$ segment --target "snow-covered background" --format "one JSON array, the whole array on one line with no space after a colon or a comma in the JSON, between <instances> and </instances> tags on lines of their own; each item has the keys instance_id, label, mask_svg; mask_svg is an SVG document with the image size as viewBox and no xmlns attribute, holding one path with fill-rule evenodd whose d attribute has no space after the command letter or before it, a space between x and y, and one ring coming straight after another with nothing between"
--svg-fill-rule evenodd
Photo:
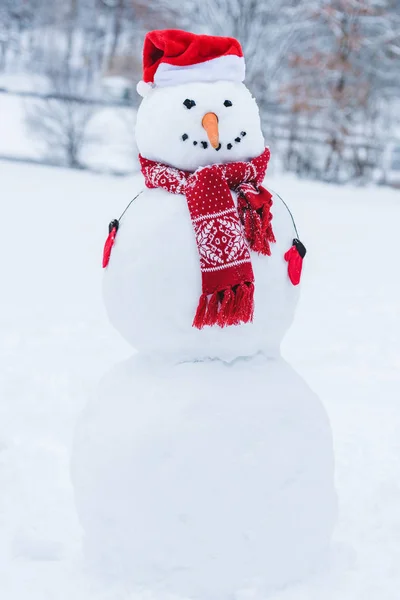
<instances>
[{"instance_id":1,"label":"snow-covered background","mask_svg":"<svg viewBox=\"0 0 400 600\"><path fill-rule=\"evenodd\" d=\"M247 58L247 83L259 101L268 140L274 150L269 183L289 203L308 249L301 300L295 322L283 344L283 354L322 398L333 430L340 514L329 568L311 580L276 593L271 600L398 600L400 585L400 282L397 256L400 191L381 187L346 187L309 182L281 174L282 169L323 180L382 181L398 185L400 164L392 159L399 152L398 67L400 19L396 5L386 0L366 4L358 2L261 0L251 4L234 0L84 0L61 2L3 0L0 4L0 388L0 599L11 600L166 600L159 596L94 579L85 569L81 548L83 534L76 515L70 473L70 458L75 427L93 387L111 366L130 355L131 350L108 323L101 299L101 254L109 220L118 216L142 185L141 176L111 177L106 171L132 173L138 168L133 130L137 98L130 95L141 74L140 53L145 30L180 25L198 32L239 36ZM65 104L46 106L51 132L38 131L41 121L34 109L47 103L33 95L50 92L81 97L73 111L78 117L86 98L94 98L84 143L77 154L80 164L92 173L23 163L44 161L69 164L63 139L74 134L57 111ZM237 600L260 600L250 594Z\"/></svg>"},{"instance_id":2,"label":"snow-covered background","mask_svg":"<svg viewBox=\"0 0 400 600\"><path fill-rule=\"evenodd\" d=\"M85 167L94 171L122 173L128 173L138 170L137 150L134 135L134 125L136 117L136 111L126 107L113 107L99 106L95 111L88 126L88 140L80 154ZM17 160L50 163L63 163L63 156L58 151L56 144L49 148L49 144L44 142L40 135L29 125L27 117L36 107L46 107L46 101L34 97L0 93L0 157L5 157ZM0 88L2 83L12 90L14 86L18 92L32 92L32 86L36 85L36 79L25 76L14 76L0 76Z\"/></svg>"},{"instance_id":3,"label":"snow-covered background","mask_svg":"<svg viewBox=\"0 0 400 600\"><path fill-rule=\"evenodd\" d=\"M56 93L59 101L50 103L30 100L25 104L43 104L39 109L21 107L30 122L30 132L41 160L98 168L129 170L131 164L125 164L118 147L111 156L107 151L108 142L121 146L116 116L122 111L110 106L105 122L103 109L97 114L98 102L119 103L129 112L139 104L134 86L142 77L141 52L146 31L157 29L185 29L197 33L237 37L242 45L246 59L246 83L257 99L260 108L264 132L283 170L307 177L329 182L380 182L399 186L400 125L399 96L400 14L397 3L390 0L304 0L297 2L288 0L79 0L1 0L0 5L0 94L29 88L36 93ZM70 118L80 119L87 113L83 121L89 128L80 128L78 146L66 148L66 140L71 138ZM20 154L13 140L1 139L0 153ZM94 158L91 138L93 133L100 134ZM116 126L107 127L112 115ZM47 123L43 128L44 113Z\"/></svg>"},{"instance_id":4,"label":"snow-covered background","mask_svg":"<svg viewBox=\"0 0 400 600\"><path fill-rule=\"evenodd\" d=\"M0 238L1 274L0 329L0 597L9 600L136 600L151 596L95 580L85 572L81 555L82 532L77 520L69 474L69 460L75 424L92 387L112 364L130 355L131 350L109 326L101 300L101 252L109 220L119 214L142 184L139 176L120 178L62 169L0 162L2 232ZM397 246L400 211L400 192L388 189L344 187L301 181L294 178L272 176L270 183L292 207L308 249L302 297L294 325L285 340L282 353L319 394L329 415L334 437L340 510L330 569L310 581L275 594L274 600L397 600L400 587L400 320ZM3 129L0 134L13 137L16 130ZM2 119L0 127L7 127L7 119Z\"/></svg>"}]
</instances>

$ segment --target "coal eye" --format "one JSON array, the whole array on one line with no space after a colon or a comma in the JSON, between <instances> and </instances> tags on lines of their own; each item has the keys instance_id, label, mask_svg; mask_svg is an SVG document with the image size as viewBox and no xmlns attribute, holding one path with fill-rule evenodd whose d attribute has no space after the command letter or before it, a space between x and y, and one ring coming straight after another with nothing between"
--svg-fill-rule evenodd
<instances>
[{"instance_id":1,"label":"coal eye","mask_svg":"<svg viewBox=\"0 0 400 600\"><path fill-rule=\"evenodd\" d=\"M224 102L224 106L226 107L230 107L232 106L232 102L229 100L225 100Z\"/></svg>"},{"instance_id":2,"label":"coal eye","mask_svg":"<svg viewBox=\"0 0 400 600\"><path fill-rule=\"evenodd\" d=\"M186 99L183 103L187 108L187 109L191 109L192 107L196 106L196 105L195 101L190 99Z\"/></svg>"}]
</instances>

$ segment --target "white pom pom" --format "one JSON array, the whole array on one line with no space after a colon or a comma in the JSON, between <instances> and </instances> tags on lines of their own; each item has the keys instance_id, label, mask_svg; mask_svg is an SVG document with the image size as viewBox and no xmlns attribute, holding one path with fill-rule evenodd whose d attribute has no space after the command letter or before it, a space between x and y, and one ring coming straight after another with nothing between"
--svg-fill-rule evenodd
<instances>
[{"instance_id":1,"label":"white pom pom","mask_svg":"<svg viewBox=\"0 0 400 600\"><path fill-rule=\"evenodd\" d=\"M147 83L142 80L140 81L139 81L136 87L136 89L139 95L143 97L147 96L152 89L153 87L151 83Z\"/></svg>"}]
</instances>

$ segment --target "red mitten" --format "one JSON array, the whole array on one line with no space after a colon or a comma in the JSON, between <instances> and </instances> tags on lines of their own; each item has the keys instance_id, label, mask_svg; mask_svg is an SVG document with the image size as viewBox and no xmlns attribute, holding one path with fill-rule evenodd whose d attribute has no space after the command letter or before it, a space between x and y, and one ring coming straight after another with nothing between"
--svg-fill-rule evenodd
<instances>
[{"instance_id":1,"label":"red mitten","mask_svg":"<svg viewBox=\"0 0 400 600\"><path fill-rule=\"evenodd\" d=\"M293 241L293 246L285 253L284 257L288 264L288 273L290 280L293 285L298 285L300 282L302 270L303 259L306 253L306 249L304 245L299 240L295 238Z\"/></svg>"},{"instance_id":2,"label":"red mitten","mask_svg":"<svg viewBox=\"0 0 400 600\"><path fill-rule=\"evenodd\" d=\"M119 226L119 222L116 218L115 220L111 221L109 225L109 234L107 238L104 246L103 255L102 267L104 268L108 266L110 258L111 251L115 241L116 236Z\"/></svg>"}]
</instances>

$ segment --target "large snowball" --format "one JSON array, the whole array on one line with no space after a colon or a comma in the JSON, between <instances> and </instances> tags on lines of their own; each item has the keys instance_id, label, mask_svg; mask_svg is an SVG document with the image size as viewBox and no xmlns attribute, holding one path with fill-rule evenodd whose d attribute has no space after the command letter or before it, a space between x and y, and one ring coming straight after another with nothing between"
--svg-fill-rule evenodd
<instances>
[{"instance_id":1,"label":"large snowball","mask_svg":"<svg viewBox=\"0 0 400 600\"><path fill-rule=\"evenodd\" d=\"M137 115L136 134L137 145L141 154L147 158L185 170L194 171L199 167L218 162L228 162L238 160L248 160L262 153L264 144L257 104L244 84L221 81L214 83L194 83L162 88L154 88L142 101ZM208 111L217 114L220 134L221 149L217 151L209 144L206 132L202 126L202 118ZM185 100L191 100L196 104L189 109L184 104ZM232 106L224 106L226 101L231 102ZM207 143L207 148L203 147L202 142Z\"/></svg>"},{"instance_id":2,"label":"large snowball","mask_svg":"<svg viewBox=\"0 0 400 600\"><path fill-rule=\"evenodd\" d=\"M332 440L328 420L320 401L299 376L282 360L242 359L229 365L216 361L183 364L173 367L138 357L118 367L104 379L78 425L74 446L73 475L77 505L86 536L86 554L102 574L113 574L139 586L206 598L223 598L223 594L247 587L274 588L301 578L315 569L327 555L336 509L333 476Z\"/></svg>"},{"instance_id":3,"label":"large snowball","mask_svg":"<svg viewBox=\"0 0 400 600\"><path fill-rule=\"evenodd\" d=\"M277 242L271 245L272 253L270 257L252 254L252 263L255 276L255 314L253 323L228 328L208 327L200 331L191 327L201 292L201 277L198 251L185 197L158 189L145 191L131 206L123 219L104 279L104 300L110 320L120 333L139 351L145 353L158 353L173 357L178 360L190 360L219 357L228 360L238 356L250 356L260 351L270 356L279 355L279 345L292 320L298 297L298 288L290 284L284 254L291 246L295 234L289 213L279 198L274 198L273 211L273 227Z\"/></svg>"}]
</instances>

